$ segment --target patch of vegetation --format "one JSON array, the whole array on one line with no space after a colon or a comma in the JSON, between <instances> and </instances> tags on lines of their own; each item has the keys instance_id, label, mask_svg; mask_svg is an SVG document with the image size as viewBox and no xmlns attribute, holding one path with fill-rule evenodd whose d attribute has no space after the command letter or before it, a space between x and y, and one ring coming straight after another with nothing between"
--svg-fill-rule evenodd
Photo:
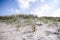
<instances>
[{"instance_id":1,"label":"patch of vegetation","mask_svg":"<svg viewBox=\"0 0 60 40\"><path fill-rule=\"evenodd\" d=\"M40 20L47 23L50 22L60 22L60 17L40 17Z\"/></svg>"},{"instance_id":2,"label":"patch of vegetation","mask_svg":"<svg viewBox=\"0 0 60 40\"><path fill-rule=\"evenodd\" d=\"M26 19L30 18L34 19L38 17L37 16L31 15L13 15L9 16L0 16L0 21L10 21L10 23L12 19L13 21L13 22L17 20L18 18L21 19L21 18Z\"/></svg>"},{"instance_id":3,"label":"patch of vegetation","mask_svg":"<svg viewBox=\"0 0 60 40\"><path fill-rule=\"evenodd\" d=\"M19 25L16 25L17 31L18 31L21 26L22 25L17 24Z\"/></svg>"},{"instance_id":4,"label":"patch of vegetation","mask_svg":"<svg viewBox=\"0 0 60 40\"><path fill-rule=\"evenodd\" d=\"M29 26L30 24L32 28L32 32L35 32L36 28L35 22L38 20L36 20L33 18L34 19L28 18L27 23L28 21Z\"/></svg>"},{"instance_id":5,"label":"patch of vegetation","mask_svg":"<svg viewBox=\"0 0 60 40\"><path fill-rule=\"evenodd\" d=\"M18 31L21 26L25 26L25 24L30 25L32 26L32 30L34 33L36 29L35 25L36 21L38 21L38 20L44 22L44 23L53 22L53 23L56 22L60 22L60 17L38 17L34 15L13 15L9 16L0 16L0 22L13 23L13 22L17 24L16 26ZM38 19L36 20L34 19ZM24 20L26 21L23 21Z\"/></svg>"},{"instance_id":6,"label":"patch of vegetation","mask_svg":"<svg viewBox=\"0 0 60 40\"><path fill-rule=\"evenodd\" d=\"M34 24L32 27L32 32L35 32L36 30L36 28Z\"/></svg>"}]
</instances>

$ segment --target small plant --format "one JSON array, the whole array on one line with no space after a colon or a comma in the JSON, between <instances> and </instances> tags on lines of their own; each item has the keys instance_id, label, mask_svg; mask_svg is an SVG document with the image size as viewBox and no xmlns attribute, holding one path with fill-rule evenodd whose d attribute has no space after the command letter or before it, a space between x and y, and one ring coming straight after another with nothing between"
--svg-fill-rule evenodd
<instances>
[{"instance_id":1,"label":"small plant","mask_svg":"<svg viewBox=\"0 0 60 40\"><path fill-rule=\"evenodd\" d=\"M17 32L21 26L18 24L17 26L16 24Z\"/></svg>"},{"instance_id":2,"label":"small plant","mask_svg":"<svg viewBox=\"0 0 60 40\"><path fill-rule=\"evenodd\" d=\"M33 27L32 25L32 32L35 32L36 30L35 24Z\"/></svg>"}]
</instances>

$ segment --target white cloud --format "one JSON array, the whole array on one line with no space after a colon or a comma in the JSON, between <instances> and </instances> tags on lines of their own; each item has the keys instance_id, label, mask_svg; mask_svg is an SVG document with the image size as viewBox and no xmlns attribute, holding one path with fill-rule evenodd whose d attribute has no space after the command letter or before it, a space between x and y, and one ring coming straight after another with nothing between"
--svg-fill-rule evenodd
<instances>
[{"instance_id":1,"label":"white cloud","mask_svg":"<svg viewBox=\"0 0 60 40\"><path fill-rule=\"evenodd\" d=\"M42 6L37 8L32 11L31 10L31 14L32 14L36 15L40 17L41 16L47 16L49 14L47 14L51 8L52 7L50 7L46 4Z\"/></svg>"},{"instance_id":2,"label":"white cloud","mask_svg":"<svg viewBox=\"0 0 60 40\"><path fill-rule=\"evenodd\" d=\"M36 15L40 17L41 16L52 16L54 17L58 16L56 17L60 16L59 14L60 12L60 8L56 9L57 7L57 0L54 0L54 2L49 4L44 4L40 6L32 11L31 10L31 14L32 14ZM43 0L43 2L44 2L44 1Z\"/></svg>"},{"instance_id":3,"label":"white cloud","mask_svg":"<svg viewBox=\"0 0 60 40\"><path fill-rule=\"evenodd\" d=\"M54 3L57 3L57 0L54 0Z\"/></svg>"},{"instance_id":4,"label":"white cloud","mask_svg":"<svg viewBox=\"0 0 60 40\"><path fill-rule=\"evenodd\" d=\"M15 11L16 13L20 13L20 12L17 8Z\"/></svg>"},{"instance_id":5,"label":"white cloud","mask_svg":"<svg viewBox=\"0 0 60 40\"><path fill-rule=\"evenodd\" d=\"M46 11L47 13L49 9L50 9L48 5L46 4L42 6L40 7L42 8L40 8L42 12Z\"/></svg>"},{"instance_id":6,"label":"white cloud","mask_svg":"<svg viewBox=\"0 0 60 40\"><path fill-rule=\"evenodd\" d=\"M34 15L36 15L40 17L41 16L60 16L59 13L60 13L60 9L57 9L56 11L57 4L58 4L57 0L53 0L53 1L47 4L46 4L45 0L40 0L41 4L42 2L41 6L37 7L39 8L32 9L33 11L30 10L30 13ZM24 9L29 9L30 5L30 2L36 2L36 0L18 0L19 6L19 7ZM18 10L14 10L18 12L20 11ZM26 11L27 11L28 10L26 10Z\"/></svg>"},{"instance_id":7,"label":"white cloud","mask_svg":"<svg viewBox=\"0 0 60 40\"><path fill-rule=\"evenodd\" d=\"M19 14L21 12L17 9L15 9L11 8L10 10L9 8L9 12L12 14Z\"/></svg>"},{"instance_id":8,"label":"white cloud","mask_svg":"<svg viewBox=\"0 0 60 40\"><path fill-rule=\"evenodd\" d=\"M60 17L60 8L56 9L58 10L53 11L51 16L56 17Z\"/></svg>"},{"instance_id":9,"label":"white cloud","mask_svg":"<svg viewBox=\"0 0 60 40\"><path fill-rule=\"evenodd\" d=\"M19 6L21 8L26 9L30 7L30 4L29 6L30 2L35 2L37 0L18 0Z\"/></svg>"},{"instance_id":10,"label":"white cloud","mask_svg":"<svg viewBox=\"0 0 60 40\"><path fill-rule=\"evenodd\" d=\"M46 1L44 0L39 0L43 3Z\"/></svg>"}]
</instances>

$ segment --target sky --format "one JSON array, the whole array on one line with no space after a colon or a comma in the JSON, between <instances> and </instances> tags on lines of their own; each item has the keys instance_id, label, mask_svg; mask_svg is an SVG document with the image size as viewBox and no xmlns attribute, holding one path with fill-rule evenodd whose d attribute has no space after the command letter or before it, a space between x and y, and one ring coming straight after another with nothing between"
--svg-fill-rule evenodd
<instances>
[{"instance_id":1,"label":"sky","mask_svg":"<svg viewBox=\"0 0 60 40\"><path fill-rule=\"evenodd\" d=\"M60 17L60 0L0 0L0 16L8 15L19 14L31 14L36 15L40 17L43 16L47 16Z\"/></svg>"}]
</instances>

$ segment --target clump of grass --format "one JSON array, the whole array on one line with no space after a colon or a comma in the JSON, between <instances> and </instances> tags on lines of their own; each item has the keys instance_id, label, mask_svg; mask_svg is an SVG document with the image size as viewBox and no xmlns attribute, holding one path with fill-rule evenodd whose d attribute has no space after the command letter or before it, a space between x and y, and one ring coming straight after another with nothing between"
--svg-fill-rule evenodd
<instances>
[{"instance_id":1,"label":"clump of grass","mask_svg":"<svg viewBox=\"0 0 60 40\"><path fill-rule=\"evenodd\" d=\"M36 30L35 24L33 27L32 25L32 32L35 32Z\"/></svg>"},{"instance_id":2,"label":"clump of grass","mask_svg":"<svg viewBox=\"0 0 60 40\"><path fill-rule=\"evenodd\" d=\"M36 30L35 24L36 20L31 18L28 18L27 23L28 21L29 26L30 24L32 28L32 32L35 32Z\"/></svg>"},{"instance_id":3,"label":"clump of grass","mask_svg":"<svg viewBox=\"0 0 60 40\"><path fill-rule=\"evenodd\" d=\"M21 26L20 25L16 25L17 31L18 31Z\"/></svg>"}]
</instances>

